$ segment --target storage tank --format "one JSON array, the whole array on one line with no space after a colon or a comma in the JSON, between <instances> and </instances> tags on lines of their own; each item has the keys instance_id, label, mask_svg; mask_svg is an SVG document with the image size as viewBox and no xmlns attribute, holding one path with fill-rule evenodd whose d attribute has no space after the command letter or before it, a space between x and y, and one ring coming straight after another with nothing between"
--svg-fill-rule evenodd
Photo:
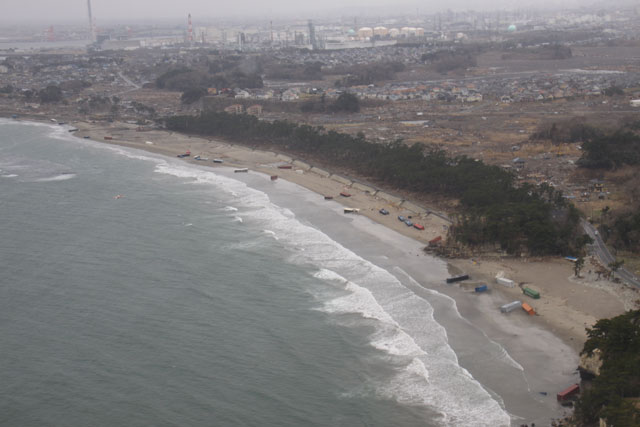
<instances>
[{"instance_id":1,"label":"storage tank","mask_svg":"<svg viewBox=\"0 0 640 427\"><path fill-rule=\"evenodd\" d=\"M369 27L363 27L358 30L358 37L363 39L372 37L373 35L373 29Z\"/></svg>"},{"instance_id":2,"label":"storage tank","mask_svg":"<svg viewBox=\"0 0 640 427\"><path fill-rule=\"evenodd\" d=\"M388 35L388 30L386 27L382 26L378 26L373 29L373 35L384 36Z\"/></svg>"}]
</instances>

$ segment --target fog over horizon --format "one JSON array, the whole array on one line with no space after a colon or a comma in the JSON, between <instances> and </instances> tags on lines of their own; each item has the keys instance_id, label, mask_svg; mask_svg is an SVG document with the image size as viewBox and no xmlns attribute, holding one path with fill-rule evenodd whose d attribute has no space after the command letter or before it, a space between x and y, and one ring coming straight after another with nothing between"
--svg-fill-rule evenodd
<instances>
[{"instance_id":1,"label":"fog over horizon","mask_svg":"<svg viewBox=\"0 0 640 427\"><path fill-rule=\"evenodd\" d=\"M342 0L324 0L320 2L303 2L292 0L271 0L267 2L256 0L243 0L238 2L194 0L91 0L93 17L98 24L119 21L130 22L134 21L147 22L157 20L178 22L191 13L195 24L198 20L205 21L229 18L272 19L285 18L289 19L294 18L306 19L333 16L362 16L412 14L427 15L448 10L458 11L469 10L505 10L559 8L558 2L551 0L451 0L445 3L435 1L419 2L412 0L403 0L397 4L390 0L350 0L346 3ZM25 0L8 6L0 18L0 24L25 23L80 23L87 20L87 0ZM565 8L590 7L611 7L611 3L598 0L565 0L561 6ZM626 5L635 4L630 0L618 0L615 4Z\"/></svg>"}]
</instances>

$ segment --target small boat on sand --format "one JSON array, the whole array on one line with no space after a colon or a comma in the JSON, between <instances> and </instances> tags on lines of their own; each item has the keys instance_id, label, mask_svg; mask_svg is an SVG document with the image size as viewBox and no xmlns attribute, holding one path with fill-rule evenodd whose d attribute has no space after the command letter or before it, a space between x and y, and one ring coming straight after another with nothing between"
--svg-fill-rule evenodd
<instances>
[{"instance_id":1,"label":"small boat on sand","mask_svg":"<svg viewBox=\"0 0 640 427\"><path fill-rule=\"evenodd\" d=\"M340 195L344 197L351 197L351 194L346 192L340 192Z\"/></svg>"},{"instance_id":2,"label":"small boat on sand","mask_svg":"<svg viewBox=\"0 0 640 427\"><path fill-rule=\"evenodd\" d=\"M248 168L242 168L240 169L235 169L234 172L237 173L246 173L248 172Z\"/></svg>"}]
</instances>

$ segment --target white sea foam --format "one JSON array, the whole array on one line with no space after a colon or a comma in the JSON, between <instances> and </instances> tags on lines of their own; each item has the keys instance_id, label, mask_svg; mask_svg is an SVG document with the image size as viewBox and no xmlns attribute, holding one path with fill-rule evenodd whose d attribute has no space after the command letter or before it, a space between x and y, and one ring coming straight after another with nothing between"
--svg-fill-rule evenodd
<instances>
[{"instance_id":1,"label":"white sea foam","mask_svg":"<svg viewBox=\"0 0 640 427\"><path fill-rule=\"evenodd\" d=\"M266 235L273 237L274 240L279 240L275 232L274 232L270 230L263 230L263 233Z\"/></svg>"},{"instance_id":2,"label":"white sea foam","mask_svg":"<svg viewBox=\"0 0 640 427\"><path fill-rule=\"evenodd\" d=\"M319 279L327 281L333 281L342 284L346 284L348 281L337 273L333 271L325 269L321 269L312 275Z\"/></svg>"},{"instance_id":3,"label":"white sea foam","mask_svg":"<svg viewBox=\"0 0 640 427\"><path fill-rule=\"evenodd\" d=\"M392 355L401 356L418 356L427 354L422 348L418 346L414 340L405 332L400 329L399 325L397 325L392 329L386 330L382 329L380 330L372 336L372 345L376 348L384 351ZM428 374L425 369L424 377L428 379Z\"/></svg>"},{"instance_id":4,"label":"white sea foam","mask_svg":"<svg viewBox=\"0 0 640 427\"><path fill-rule=\"evenodd\" d=\"M221 209L224 211L230 211L234 212L239 210L235 207L231 206L225 206L225 207Z\"/></svg>"},{"instance_id":5,"label":"white sea foam","mask_svg":"<svg viewBox=\"0 0 640 427\"><path fill-rule=\"evenodd\" d=\"M62 174L50 177L36 179L35 182L48 182L63 181L75 178L77 175L75 174L70 173L66 174Z\"/></svg>"},{"instance_id":6,"label":"white sea foam","mask_svg":"<svg viewBox=\"0 0 640 427\"><path fill-rule=\"evenodd\" d=\"M21 182L46 182L67 180L76 177L76 174L70 171L65 171L66 167L64 165L47 160L43 160L35 159L30 157L14 156L10 155L0 159L0 165L2 168L2 173L1 177L10 178L17 178Z\"/></svg>"},{"instance_id":7,"label":"white sea foam","mask_svg":"<svg viewBox=\"0 0 640 427\"><path fill-rule=\"evenodd\" d=\"M147 161L151 161L157 163L161 165L168 164L164 157L150 153L144 155L143 152L129 150L126 148L114 145L100 144L102 146L109 150L132 159ZM93 144L99 144L95 142L94 142L90 142Z\"/></svg>"},{"instance_id":8,"label":"white sea foam","mask_svg":"<svg viewBox=\"0 0 640 427\"><path fill-rule=\"evenodd\" d=\"M260 230L268 230L291 250L290 261L303 265L314 265L318 267L315 277L342 291L341 295L325 301L323 311L338 314L355 314L378 326L371 338L371 345L388 355L407 362L391 380L376 385L377 393L390 399L395 399L403 403L425 405L442 415L442 426L497 426L510 425L509 416L491 396L466 370L459 366L456 355L448 344L446 330L433 319L433 309L425 299L418 297L389 272L371 263L339 244L320 231L300 222L290 210L274 205L265 193L252 189L240 181L182 163L178 164L155 158L156 172L192 180L193 183L213 185L221 196L232 197L234 204L249 224Z\"/></svg>"},{"instance_id":9,"label":"white sea foam","mask_svg":"<svg viewBox=\"0 0 640 427\"><path fill-rule=\"evenodd\" d=\"M233 219L234 223L235 222L243 223L243 221L242 217L238 216L234 216Z\"/></svg>"}]
</instances>

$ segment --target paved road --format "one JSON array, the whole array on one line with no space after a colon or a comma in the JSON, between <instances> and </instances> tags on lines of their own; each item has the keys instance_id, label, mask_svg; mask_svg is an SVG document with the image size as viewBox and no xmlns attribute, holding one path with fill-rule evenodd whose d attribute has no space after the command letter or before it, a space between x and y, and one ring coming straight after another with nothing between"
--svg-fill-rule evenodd
<instances>
[{"instance_id":1,"label":"paved road","mask_svg":"<svg viewBox=\"0 0 640 427\"><path fill-rule=\"evenodd\" d=\"M605 244L593 225L582 219L582 225L586 233L594 240L594 244L591 247L593 251L603 264L606 266L617 259L609 251ZM624 268L621 268L616 271L615 275L628 283L640 288L640 280L630 272Z\"/></svg>"},{"instance_id":2,"label":"paved road","mask_svg":"<svg viewBox=\"0 0 640 427\"><path fill-rule=\"evenodd\" d=\"M131 88L120 91L114 94L114 95L118 96L123 94L137 90L141 88L141 86L137 84L124 75L120 70L118 74Z\"/></svg>"},{"instance_id":3,"label":"paved road","mask_svg":"<svg viewBox=\"0 0 640 427\"><path fill-rule=\"evenodd\" d=\"M142 87L131 80L122 73L122 71L119 71L118 74L125 82L136 89L140 89Z\"/></svg>"}]
</instances>

